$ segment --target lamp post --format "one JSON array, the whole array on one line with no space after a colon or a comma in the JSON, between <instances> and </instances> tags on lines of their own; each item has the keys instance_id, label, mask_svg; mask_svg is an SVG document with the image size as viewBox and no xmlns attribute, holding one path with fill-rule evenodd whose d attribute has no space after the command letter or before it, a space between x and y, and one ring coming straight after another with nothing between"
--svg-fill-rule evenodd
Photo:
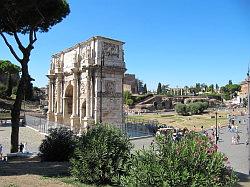
<instances>
[{"instance_id":1,"label":"lamp post","mask_svg":"<svg viewBox=\"0 0 250 187\"><path fill-rule=\"evenodd\" d=\"M247 127L248 131L248 144L250 141L250 83L249 70L249 66L248 69L247 78L248 92L248 129ZM248 157L249 165L249 175L250 173L250 145L249 147Z\"/></svg>"},{"instance_id":2,"label":"lamp post","mask_svg":"<svg viewBox=\"0 0 250 187\"><path fill-rule=\"evenodd\" d=\"M216 110L215 114L216 120L216 127L215 131L216 129L215 137L216 135L215 139L216 145L218 141L218 130L217 117L218 114Z\"/></svg>"}]
</instances>

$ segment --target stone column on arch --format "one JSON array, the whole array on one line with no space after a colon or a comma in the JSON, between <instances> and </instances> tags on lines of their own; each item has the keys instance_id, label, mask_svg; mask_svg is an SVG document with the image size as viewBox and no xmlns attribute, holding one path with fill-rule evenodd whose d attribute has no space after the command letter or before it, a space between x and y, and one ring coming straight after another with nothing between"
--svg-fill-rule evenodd
<instances>
[{"instance_id":1,"label":"stone column on arch","mask_svg":"<svg viewBox=\"0 0 250 187\"><path fill-rule=\"evenodd\" d=\"M57 94L56 98L57 100L57 105L55 117L55 122L59 123L63 123L62 107L62 73L58 73L57 76L56 82Z\"/></svg>"},{"instance_id":2,"label":"stone column on arch","mask_svg":"<svg viewBox=\"0 0 250 187\"><path fill-rule=\"evenodd\" d=\"M94 114L95 120L94 118L95 123L101 122L100 121L100 106L101 108L100 102L101 92L100 94L101 90L101 77L99 71L97 74L96 72L95 81L96 79L95 88L95 99Z\"/></svg>"},{"instance_id":3,"label":"stone column on arch","mask_svg":"<svg viewBox=\"0 0 250 187\"><path fill-rule=\"evenodd\" d=\"M78 87L77 81L78 77L79 79L78 74L78 68L74 67L76 68L72 68L73 76L74 77L73 80L73 96L72 100L73 104L72 109L72 114L70 118L71 120L70 119L71 125L71 130L76 129L78 129L80 124L79 125L80 121L79 116L77 114L77 105L79 97L78 99L77 96L77 85Z\"/></svg>"},{"instance_id":4,"label":"stone column on arch","mask_svg":"<svg viewBox=\"0 0 250 187\"><path fill-rule=\"evenodd\" d=\"M92 120L93 120L91 116L91 90L90 86L91 76L91 70L89 69L87 70L86 71L86 76L87 74L86 78L87 82L86 80L86 116L84 118L84 128L87 128L88 124L89 126L91 122L92 124Z\"/></svg>"},{"instance_id":5,"label":"stone column on arch","mask_svg":"<svg viewBox=\"0 0 250 187\"><path fill-rule=\"evenodd\" d=\"M53 87L55 75L51 74L50 74L46 76L49 78L49 88L48 93L49 91L48 95L49 99L48 97L48 108L47 117L48 121L54 121L54 119L53 106L54 108L53 103L54 91L53 93L54 88Z\"/></svg>"}]
</instances>

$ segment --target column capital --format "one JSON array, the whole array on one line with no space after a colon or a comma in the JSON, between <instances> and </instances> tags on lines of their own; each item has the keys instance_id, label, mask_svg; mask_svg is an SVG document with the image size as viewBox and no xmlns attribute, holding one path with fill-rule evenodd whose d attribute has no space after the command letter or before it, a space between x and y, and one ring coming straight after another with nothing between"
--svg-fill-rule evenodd
<instances>
[{"instance_id":1,"label":"column capital","mask_svg":"<svg viewBox=\"0 0 250 187\"><path fill-rule=\"evenodd\" d=\"M49 75L45 75L48 77L50 81L54 81L55 77L55 75L53 74L47 74Z\"/></svg>"}]
</instances>

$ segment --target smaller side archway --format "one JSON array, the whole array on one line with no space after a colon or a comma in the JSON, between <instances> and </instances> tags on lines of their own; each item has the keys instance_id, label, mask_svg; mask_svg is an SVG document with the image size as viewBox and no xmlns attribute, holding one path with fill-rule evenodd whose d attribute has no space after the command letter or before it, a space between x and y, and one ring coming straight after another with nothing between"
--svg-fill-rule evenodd
<instances>
[{"instance_id":1,"label":"smaller side archway","mask_svg":"<svg viewBox=\"0 0 250 187\"><path fill-rule=\"evenodd\" d=\"M71 84L67 86L65 90L64 99L64 113L67 117L68 116L72 114L73 104L73 87Z\"/></svg>"}]
</instances>

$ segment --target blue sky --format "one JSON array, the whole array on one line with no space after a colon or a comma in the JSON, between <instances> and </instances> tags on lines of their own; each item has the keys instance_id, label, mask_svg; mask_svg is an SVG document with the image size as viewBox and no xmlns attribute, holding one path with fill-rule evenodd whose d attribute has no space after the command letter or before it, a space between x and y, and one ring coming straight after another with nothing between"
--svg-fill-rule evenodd
<instances>
[{"instance_id":1,"label":"blue sky","mask_svg":"<svg viewBox=\"0 0 250 187\"><path fill-rule=\"evenodd\" d=\"M47 33L38 34L38 40L33 51L29 65L30 75L36 79L35 86L45 86L47 82L46 76L49 66L51 55L63 49L85 40L93 36L99 35L125 41L125 58L127 69L127 73L134 73L140 79L146 83L149 89L156 89L158 82L165 84L170 84L171 87L193 85L197 82L203 83L225 85L230 79L237 84L245 78L250 57L250 0L193 0L69 0L71 11L70 15L62 22L55 26ZM14 62L15 61L1 39L0 41L0 59L9 59Z\"/></svg>"}]
</instances>

